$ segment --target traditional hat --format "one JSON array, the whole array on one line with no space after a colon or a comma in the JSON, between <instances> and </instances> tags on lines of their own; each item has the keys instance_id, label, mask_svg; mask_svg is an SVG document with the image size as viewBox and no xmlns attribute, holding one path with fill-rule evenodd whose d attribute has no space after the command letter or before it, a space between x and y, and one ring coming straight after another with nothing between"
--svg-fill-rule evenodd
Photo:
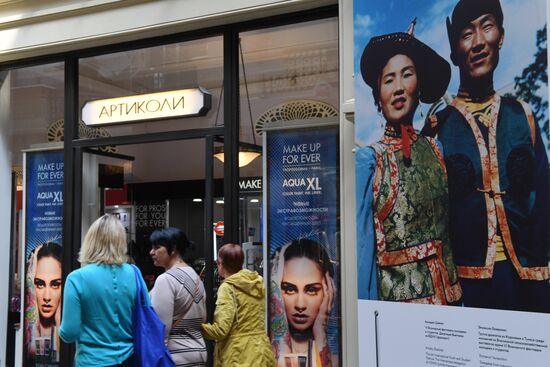
<instances>
[{"instance_id":1,"label":"traditional hat","mask_svg":"<svg viewBox=\"0 0 550 367\"><path fill-rule=\"evenodd\" d=\"M492 14L495 18L498 24L499 28L503 28L503 14L500 2L499 0L460 0L456 5L452 13L451 18L446 17L447 31L452 53L463 29L472 21L485 14Z\"/></svg>"},{"instance_id":2,"label":"traditional hat","mask_svg":"<svg viewBox=\"0 0 550 367\"><path fill-rule=\"evenodd\" d=\"M378 87L378 79L382 70L390 58L398 54L403 54L411 58L415 65L417 72L417 77L419 82L420 100L425 103L432 103L438 100L445 92L448 86L451 75L451 69L449 63L432 49L408 33L398 32L371 38L363 52L360 63L361 73L366 83L375 91Z\"/></svg>"}]
</instances>

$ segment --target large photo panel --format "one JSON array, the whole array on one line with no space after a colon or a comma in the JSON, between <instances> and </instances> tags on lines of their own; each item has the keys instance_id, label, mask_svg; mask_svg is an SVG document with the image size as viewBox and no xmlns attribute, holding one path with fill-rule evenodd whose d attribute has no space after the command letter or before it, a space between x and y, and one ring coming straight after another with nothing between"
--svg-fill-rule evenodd
<instances>
[{"instance_id":1,"label":"large photo panel","mask_svg":"<svg viewBox=\"0 0 550 367\"><path fill-rule=\"evenodd\" d=\"M395 0L384 2L360 0L354 2L355 51L355 151L357 198L357 257L360 366L399 365L474 366L484 365L520 367L528 360L531 366L547 366L550 321L544 313L550 312L549 247L550 200L547 57L547 5L545 0L448 0L443 1Z\"/></svg>"},{"instance_id":2,"label":"large photo panel","mask_svg":"<svg viewBox=\"0 0 550 367\"><path fill-rule=\"evenodd\" d=\"M359 299L394 301L550 313L549 255L550 187L548 164L548 106L546 1L495 0L409 1L395 0L385 2L355 1L356 149L358 278Z\"/></svg>"}]
</instances>

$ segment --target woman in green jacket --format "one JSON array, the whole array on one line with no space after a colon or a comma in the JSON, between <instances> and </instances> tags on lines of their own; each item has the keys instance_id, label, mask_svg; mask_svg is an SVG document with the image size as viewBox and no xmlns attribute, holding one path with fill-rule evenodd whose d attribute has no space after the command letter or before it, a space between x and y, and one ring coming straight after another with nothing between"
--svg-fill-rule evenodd
<instances>
[{"instance_id":1,"label":"woman in green jacket","mask_svg":"<svg viewBox=\"0 0 550 367\"><path fill-rule=\"evenodd\" d=\"M219 273L224 279L218 290L214 322L210 324L202 324L203 332L205 337L216 341L214 367L246 367L274 367L276 363L265 329L265 289L262 277L255 272L242 268L244 256L241 246L234 244L226 244L219 249L217 264Z\"/></svg>"}]
</instances>

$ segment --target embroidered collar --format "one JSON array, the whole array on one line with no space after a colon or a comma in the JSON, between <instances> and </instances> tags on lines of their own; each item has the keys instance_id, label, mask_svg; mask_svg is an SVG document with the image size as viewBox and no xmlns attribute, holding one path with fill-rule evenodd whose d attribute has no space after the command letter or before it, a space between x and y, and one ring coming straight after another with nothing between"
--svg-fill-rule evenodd
<instances>
[{"instance_id":1,"label":"embroidered collar","mask_svg":"<svg viewBox=\"0 0 550 367\"><path fill-rule=\"evenodd\" d=\"M401 145L402 141L401 136L402 135L400 126L397 128L393 125L387 123L385 127L384 135L382 141L384 143L393 145L397 144ZM418 138L417 134L410 125L409 132L409 137L412 141L416 141Z\"/></svg>"},{"instance_id":2,"label":"embroidered collar","mask_svg":"<svg viewBox=\"0 0 550 367\"><path fill-rule=\"evenodd\" d=\"M486 89L488 90L482 93L478 94L472 93L465 88L461 86L458 91L457 98L469 103L484 103L490 100L494 99L495 93L492 85Z\"/></svg>"}]
</instances>

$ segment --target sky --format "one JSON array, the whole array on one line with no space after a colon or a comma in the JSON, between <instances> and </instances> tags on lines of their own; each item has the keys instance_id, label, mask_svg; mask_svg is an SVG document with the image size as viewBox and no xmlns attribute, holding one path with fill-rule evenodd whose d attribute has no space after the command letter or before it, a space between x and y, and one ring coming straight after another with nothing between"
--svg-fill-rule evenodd
<instances>
[{"instance_id":1,"label":"sky","mask_svg":"<svg viewBox=\"0 0 550 367\"><path fill-rule=\"evenodd\" d=\"M356 142L360 147L379 140L383 132L384 119L375 108L370 88L364 82L359 71L359 61L363 50L369 39L374 36L401 31L405 32L414 17L418 17L414 36L432 48L451 63L452 76L448 92L455 94L458 89L458 68L452 64L449 57L450 51L445 23L446 17L450 15L457 0L428 1L424 0L354 0L354 36L355 48L354 52L355 66L355 104ZM504 16L505 39L500 55L500 60L494 76L494 86L497 91L513 89L514 77L520 75L523 69L533 61L536 50L536 31L542 28L546 22L547 13L546 0L501 0ZM424 118L420 116L420 111L426 113L429 106L423 104L417 111L414 124L417 129L421 128Z\"/></svg>"}]
</instances>

